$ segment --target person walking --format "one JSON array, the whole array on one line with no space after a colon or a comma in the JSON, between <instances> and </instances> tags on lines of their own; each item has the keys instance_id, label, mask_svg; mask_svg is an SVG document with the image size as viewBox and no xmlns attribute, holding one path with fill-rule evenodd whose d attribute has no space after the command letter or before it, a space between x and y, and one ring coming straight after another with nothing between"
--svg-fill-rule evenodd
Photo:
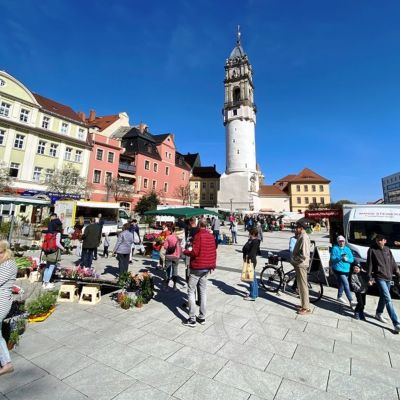
<instances>
[{"instance_id":1,"label":"person walking","mask_svg":"<svg viewBox=\"0 0 400 400\"><path fill-rule=\"evenodd\" d=\"M257 235L257 236L261 243L262 241L263 243L263 234L262 225L260 221L258 221L256 225Z\"/></svg>"},{"instance_id":2,"label":"person walking","mask_svg":"<svg viewBox=\"0 0 400 400\"><path fill-rule=\"evenodd\" d=\"M193 246L191 250L184 250L184 254L190 257L190 268L188 288L189 318L182 323L186 326L193 327L198 323L204 325L206 320L206 312L207 296L206 292L207 286L207 278L209 273L216 268L216 252L215 239L211 233L207 230L207 223L205 219L201 219L199 222L199 230L194 237L193 242ZM197 286L199 288L200 306L200 313L196 319L196 311L195 294Z\"/></svg>"},{"instance_id":3,"label":"person walking","mask_svg":"<svg viewBox=\"0 0 400 400\"><path fill-rule=\"evenodd\" d=\"M219 237L220 231L220 222L218 216L212 218L212 228L213 234L215 241L216 248L218 248Z\"/></svg>"},{"instance_id":4,"label":"person walking","mask_svg":"<svg viewBox=\"0 0 400 400\"><path fill-rule=\"evenodd\" d=\"M387 241L383 235L377 234L375 240L375 244L370 247L367 254L367 270L370 285L374 284L372 278L374 278L379 291L380 296L376 311L376 319L383 323L387 323L387 320L383 316L384 309L385 305L390 318L394 326L395 332L400 333L400 322L391 298L390 291L391 282L395 273L400 278L400 271L390 249L385 246Z\"/></svg>"},{"instance_id":5,"label":"person walking","mask_svg":"<svg viewBox=\"0 0 400 400\"><path fill-rule=\"evenodd\" d=\"M166 265L165 271L166 275L164 282L165 287L169 287L170 280L174 281L173 282L173 289L176 290L177 279L178 273L178 268L179 260L181 253L181 249L180 242L175 232L175 227L171 227L170 230L171 234L165 239L163 246L166 251L165 259Z\"/></svg>"},{"instance_id":6,"label":"person walking","mask_svg":"<svg viewBox=\"0 0 400 400\"><path fill-rule=\"evenodd\" d=\"M310 246L311 248L310 240L305 230L307 225L302 221L297 221L295 231L297 239L290 261L294 268L296 273L296 278L300 297L301 305L298 310L297 313L301 315L307 314L311 312L310 308L308 284L307 277L310 260Z\"/></svg>"},{"instance_id":7,"label":"person walking","mask_svg":"<svg viewBox=\"0 0 400 400\"><path fill-rule=\"evenodd\" d=\"M112 254L117 254L118 265L119 269L119 276L123 273L128 271L129 263L129 258L131 253L131 249L134 242L133 234L129 230L131 224L127 223L122 226L122 231L119 235Z\"/></svg>"},{"instance_id":8,"label":"person walking","mask_svg":"<svg viewBox=\"0 0 400 400\"><path fill-rule=\"evenodd\" d=\"M257 229L253 228L249 234L249 238L245 245L244 245L242 250L243 254L243 262L248 260L252 262L254 269L254 280L250 284L250 293L244 297L244 300L255 301L258 296L258 283L255 270L257 263L256 257L260 251L260 240L258 237L258 233Z\"/></svg>"},{"instance_id":9,"label":"person walking","mask_svg":"<svg viewBox=\"0 0 400 400\"><path fill-rule=\"evenodd\" d=\"M232 243L237 244L237 222L235 218L233 218L232 222L231 220L230 228L232 239Z\"/></svg>"},{"instance_id":10,"label":"person walking","mask_svg":"<svg viewBox=\"0 0 400 400\"><path fill-rule=\"evenodd\" d=\"M355 265L352 269L350 279L350 284L355 294L357 301L354 314L354 318L357 320L361 320L366 321L364 310L366 303L366 295L368 287L368 281L367 272L361 269L359 265Z\"/></svg>"},{"instance_id":11,"label":"person walking","mask_svg":"<svg viewBox=\"0 0 400 400\"><path fill-rule=\"evenodd\" d=\"M92 263L95 249L98 247L101 239L101 227L99 223L96 223L96 218L90 218L90 225L86 226L82 235L82 265L87 268L92 268Z\"/></svg>"},{"instance_id":12,"label":"person walking","mask_svg":"<svg viewBox=\"0 0 400 400\"><path fill-rule=\"evenodd\" d=\"M337 238L337 244L333 246L330 259L331 261L332 268L338 283L338 288L337 301L345 304L349 303L351 308L354 305L349 283L349 278L351 263L353 263L354 259L353 255L349 247L345 245L345 238L340 235ZM344 292L348 300L348 303L342 296Z\"/></svg>"},{"instance_id":13,"label":"person walking","mask_svg":"<svg viewBox=\"0 0 400 400\"><path fill-rule=\"evenodd\" d=\"M109 254L109 249L110 243L109 234L110 233L106 232L102 235L104 235L103 246L103 257L108 258Z\"/></svg>"},{"instance_id":14,"label":"person walking","mask_svg":"<svg viewBox=\"0 0 400 400\"><path fill-rule=\"evenodd\" d=\"M14 259L9 244L6 240L1 240L0 243L0 318L1 324L7 316L11 308L12 302L12 287L16 281L17 267ZM0 362L1 366L0 371L0 376L14 371L14 368L12 364L10 354L8 350L6 342L2 335L1 330L0 331Z\"/></svg>"},{"instance_id":15,"label":"person walking","mask_svg":"<svg viewBox=\"0 0 400 400\"><path fill-rule=\"evenodd\" d=\"M99 213L97 219L96 218L96 223L99 225L100 229L100 236L99 245L94 248L93 255L93 260L97 260L98 257L97 256L98 246L100 245L101 241L102 233L104 224L104 220L101 213Z\"/></svg>"}]
</instances>

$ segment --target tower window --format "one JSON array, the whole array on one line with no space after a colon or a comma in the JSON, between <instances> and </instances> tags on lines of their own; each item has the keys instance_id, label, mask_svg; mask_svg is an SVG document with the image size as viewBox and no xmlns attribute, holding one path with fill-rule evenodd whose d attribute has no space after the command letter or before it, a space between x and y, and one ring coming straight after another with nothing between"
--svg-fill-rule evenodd
<instances>
[{"instance_id":1,"label":"tower window","mask_svg":"<svg viewBox=\"0 0 400 400\"><path fill-rule=\"evenodd\" d=\"M232 139L232 142L235 143L237 141L234 139Z\"/></svg>"},{"instance_id":2,"label":"tower window","mask_svg":"<svg viewBox=\"0 0 400 400\"><path fill-rule=\"evenodd\" d=\"M235 102L240 101L240 87L239 89L238 87L234 89L233 94L233 101Z\"/></svg>"},{"instance_id":3,"label":"tower window","mask_svg":"<svg viewBox=\"0 0 400 400\"><path fill-rule=\"evenodd\" d=\"M235 108L233 111L233 115L236 116L237 115L237 111Z\"/></svg>"},{"instance_id":4,"label":"tower window","mask_svg":"<svg viewBox=\"0 0 400 400\"><path fill-rule=\"evenodd\" d=\"M237 154L241 153L239 152L241 151L237 150Z\"/></svg>"}]
</instances>

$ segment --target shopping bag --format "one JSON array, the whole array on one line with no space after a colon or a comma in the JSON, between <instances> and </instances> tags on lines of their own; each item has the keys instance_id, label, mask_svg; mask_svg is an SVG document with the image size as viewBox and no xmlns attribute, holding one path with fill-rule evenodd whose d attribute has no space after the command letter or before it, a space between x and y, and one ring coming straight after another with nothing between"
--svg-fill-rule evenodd
<instances>
[{"instance_id":1,"label":"shopping bag","mask_svg":"<svg viewBox=\"0 0 400 400\"><path fill-rule=\"evenodd\" d=\"M245 262L244 260L241 277L241 281L246 282L253 282L254 280L254 269L253 264L250 260L246 260Z\"/></svg>"}]
</instances>

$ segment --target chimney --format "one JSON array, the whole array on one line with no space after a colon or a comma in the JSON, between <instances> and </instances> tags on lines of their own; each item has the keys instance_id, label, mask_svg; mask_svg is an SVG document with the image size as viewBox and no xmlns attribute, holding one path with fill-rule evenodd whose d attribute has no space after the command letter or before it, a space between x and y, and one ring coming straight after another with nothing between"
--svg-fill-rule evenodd
<instances>
[{"instance_id":1,"label":"chimney","mask_svg":"<svg viewBox=\"0 0 400 400\"><path fill-rule=\"evenodd\" d=\"M92 109L91 111L90 109L89 119L89 123L93 122L95 120L96 116L96 111Z\"/></svg>"},{"instance_id":2,"label":"chimney","mask_svg":"<svg viewBox=\"0 0 400 400\"><path fill-rule=\"evenodd\" d=\"M147 129L147 125L142 122L139 124L139 128L138 128L141 133L142 133Z\"/></svg>"},{"instance_id":3,"label":"chimney","mask_svg":"<svg viewBox=\"0 0 400 400\"><path fill-rule=\"evenodd\" d=\"M80 111L80 112L77 113L79 118L82 122L86 122L86 117L85 113Z\"/></svg>"}]
</instances>

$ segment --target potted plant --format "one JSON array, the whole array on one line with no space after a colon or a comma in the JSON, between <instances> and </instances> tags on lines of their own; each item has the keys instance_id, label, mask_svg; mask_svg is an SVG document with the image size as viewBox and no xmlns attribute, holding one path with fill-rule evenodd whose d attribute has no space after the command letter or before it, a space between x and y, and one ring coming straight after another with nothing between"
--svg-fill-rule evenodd
<instances>
[{"instance_id":1,"label":"potted plant","mask_svg":"<svg viewBox=\"0 0 400 400\"><path fill-rule=\"evenodd\" d=\"M48 318L49 315L54 311L57 298L57 292L48 291L50 292L44 292L40 294L37 298L27 303L26 308L29 314L29 320L33 322L40 322Z\"/></svg>"},{"instance_id":2,"label":"potted plant","mask_svg":"<svg viewBox=\"0 0 400 400\"><path fill-rule=\"evenodd\" d=\"M144 303L144 301L143 297L144 296L138 295L135 300L135 306L138 308L142 308L142 307Z\"/></svg>"},{"instance_id":3,"label":"potted plant","mask_svg":"<svg viewBox=\"0 0 400 400\"><path fill-rule=\"evenodd\" d=\"M25 332L26 328L26 319L22 318L20 319L18 319L16 325L16 329L19 335L21 335Z\"/></svg>"},{"instance_id":4,"label":"potted plant","mask_svg":"<svg viewBox=\"0 0 400 400\"><path fill-rule=\"evenodd\" d=\"M7 344L8 349L11 350L13 349L15 345L18 345L19 341L19 336L20 336L17 330L12 330L14 331L11 331Z\"/></svg>"},{"instance_id":5,"label":"potted plant","mask_svg":"<svg viewBox=\"0 0 400 400\"><path fill-rule=\"evenodd\" d=\"M132 307L133 301L133 300L130 296L126 295L122 298L122 299L120 303L119 303L122 309L127 310Z\"/></svg>"}]
</instances>

